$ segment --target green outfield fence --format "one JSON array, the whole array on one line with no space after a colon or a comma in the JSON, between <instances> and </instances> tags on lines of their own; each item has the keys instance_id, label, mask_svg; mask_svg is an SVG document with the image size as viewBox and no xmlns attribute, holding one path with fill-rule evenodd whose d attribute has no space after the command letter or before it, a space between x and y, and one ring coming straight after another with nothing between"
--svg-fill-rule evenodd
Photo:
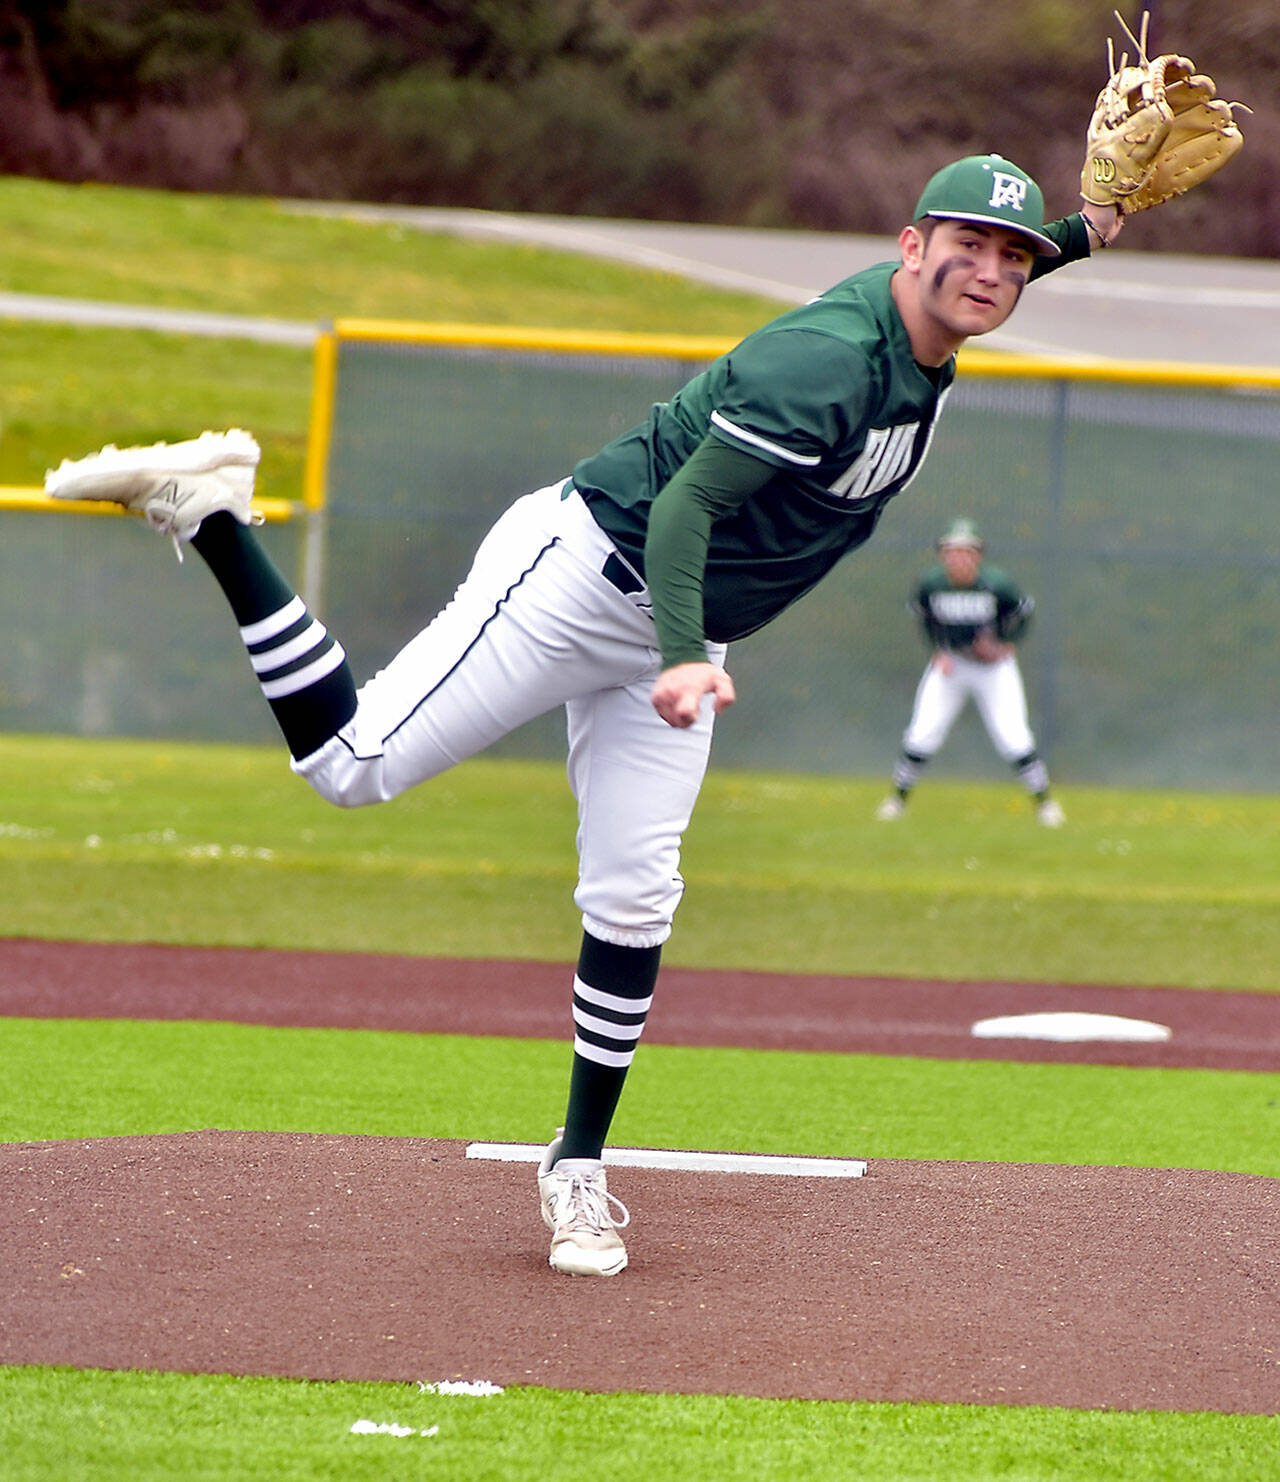
<instances>
[{"instance_id":1,"label":"green outfield fence","mask_svg":"<svg viewBox=\"0 0 1280 1482\"><path fill-rule=\"evenodd\" d=\"M978 520L990 551L1037 599L1038 613L1022 655L1037 735L1060 783L1275 790L1280 700L1280 551L1276 512L1280 454L1280 373L1239 367L1061 360L967 351L925 469L887 512L875 539L780 620L730 653L740 701L718 727L719 764L884 775L892 762L926 653L904 604L942 526L959 514ZM346 646L359 679L371 673L450 596L483 532L512 497L567 474L575 460L633 424L724 348L724 341L346 320L318 333L311 439L302 499L271 501L265 540ZM8 650L0 682L0 724L9 729L266 741L275 736L215 585L158 552L127 520L52 519L28 491L8 491L5 548ZM935 767L939 776L996 777L1003 772L970 714ZM529 726L498 748L506 755L561 756L563 727L558 714ZM138 590L147 590L146 621L139 621Z\"/></svg>"}]
</instances>

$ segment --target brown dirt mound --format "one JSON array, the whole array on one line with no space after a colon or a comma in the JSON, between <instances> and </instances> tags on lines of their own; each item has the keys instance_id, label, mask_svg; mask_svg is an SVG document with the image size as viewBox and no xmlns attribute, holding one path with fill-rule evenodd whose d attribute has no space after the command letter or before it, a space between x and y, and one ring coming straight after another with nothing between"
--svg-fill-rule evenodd
<instances>
[{"instance_id":1,"label":"brown dirt mound","mask_svg":"<svg viewBox=\"0 0 1280 1482\"><path fill-rule=\"evenodd\" d=\"M634 1211L630 1269L607 1282L551 1274L529 1166L474 1161L454 1142L207 1131L165 1136L0 1146L0 1358L8 1362L409 1381L462 1378L585 1389L1273 1413L1280 1387L1280 1263L1273 1238L1275 1181L1245 1175L1178 1171L879 1161L858 1181L615 1170L610 1184Z\"/></svg>"}]
</instances>

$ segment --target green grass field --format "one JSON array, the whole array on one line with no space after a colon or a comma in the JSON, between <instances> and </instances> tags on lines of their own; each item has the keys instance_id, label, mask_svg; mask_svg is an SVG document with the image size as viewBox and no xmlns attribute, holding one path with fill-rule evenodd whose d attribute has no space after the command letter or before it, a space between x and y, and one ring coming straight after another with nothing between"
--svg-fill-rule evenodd
<instances>
[{"instance_id":1,"label":"green grass field","mask_svg":"<svg viewBox=\"0 0 1280 1482\"><path fill-rule=\"evenodd\" d=\"M291 214L269 200L220 198L91 185L75 187L0 176L0 212L8 227L0 239L0 280L7 291L321 323L339 316L735 336L755 327L777 311L777 305L754 297L716 292L672 276L519 245L472 243L389 225ZM262 491L280 497L298 497L311 387L311 355L307 349L152 332L15 323L5 325L5 373L0 385L0 485L38 485L47 467L112 440L121 445L184 437L208 425L247 425L263 443Z\"/></svg>"},{"instance_id":2,"label":"green grass field","mask_svg":"<svg viewBox=\"0 0 1280 1482\"><path fill-rule=\"evenodd\" d=\"M617 1143L820 1156L1204 1168L1280 1176L1280 1074L1112 1068L682 1048L646 1045L615 1123ZM12 1019L3 1026L10 1052L30 1072L6 1095L0 1126L5 1141L157 1134L204 1128L544 1142L563 1104L568 1053L563 1043L233 1025Z\"/></svg>"},{"instance_id":3,"label":"green grass field","mask_svg":"<svg viewBox=\"0 0 1280 1482\"><path fill-rule=\"evenodd\" d=\"M521 1389L486 1398L422 1395L415 1386L316 1383L196 1376L121 1374L56 1370L0 1370L0 1433L7 1482L44 1482L48 1478L201 1479L205 1482L304 1477L309 1482L376 1482L447 1478L451 1482L513 1482L552 1475L601 1475L620 1482L791 1482L800 1477L826 1482L868 1478L911 1482L995 1477L1007 1482L1166 1482L1170 1479L1223 1482L1272 1476L1280 1460L1275 1423L1265 1418L1212 1415L1161 1415L959 1406L849 1405L688 1396L597 1395ZM351 1426L360 1419L437 1432L429 1436L352 1435ZM49 1416L59 1417L51 1438Z\"/></svg>"},{"instance_id":4,"label":"green grass field","mask_svg":"<svg viewBox=\"0 0 1280 1482\"><path fill-rule=\"evenodd\" d=\"M188 195L92 184L75 187L15 177L0 177L0 210L9 229L0 243L0 274L7 291L315 322L342 316L676 333L737 334L777 308L752 296L714 291L672 275L528 246L470 242L390 224L294 213L269 199Z\"/></svg>"},{"instance_id":5,"label":"green grass field","mask_svg":"<svg viewBox=\"0 0 1280 1482\"><path fill-rule=\"evenodd\" d=\"M713 772L685 850L689 891L668 961L784 970L1161 984L1274 992L1280 951L1280 798L1089 790L1065 793L1072 822L1058 834L1036 829L1010 787L932 785L899 831L869 821L882 781ZM427 1478L535 1482L553 1471L631 1479L826 1479L1069 1482L1266 1478L1280 1474L1280 1422L1276 1418L509 1391L487 1400L424 1395L415 1386L315 1384L274 1379L0 1368L0 1474L8 1480ZM326 808L288 773L282 750L0 736L0 934L571 960L579 932L571 904L573 816L559 766L479 761L388 807L349 815ZM723 333L751 328L769 306L556 254L456 244L390 229L288 217L271 205L3 180L0 261L10 290L307 318L343 313ZM644 1048L615 1128L619 1140L897 1157L1128 1163L1278 1172L1280 1076ZM566 1044L193 1024L7 1020L0 1027L8 1073L0 1120L5 1140L122 1135L214 1125L394 1135L541 1138L563 1100ZM0 408L0 483L37 483L48 461L101 443L183 435L212 421L245 421L263 436L270 492L291 492L300 464L310 373L305 353L173 336L9 325ZM357 1419L431 1429L433 1436L352 1435Z\"/></svg>"},{"instance_id":6,"label":"green grass field","mask_svg":"<svg viewBox=\"0 0 1280 1482\"><path fill-rule=\"evenodd\" d=\"M924 964L952 976L1010 975L999 954L1012 943L1032 977L1265 988L1277 898L1274 799L1099 792L1070 798L1072 826L1056 835L1035 828L1005 789L941 785L901 832L867 823L878 789L868 781L713 773L688 849L689 898L671 960L847 972ZM578 931L570 903L572 812L555 765L477 761L386 808L344 814L319 803L272 750L13 737L0 740L0 933L18 935L572 958ZM1280 1421L1250 1417L580 1395L524 1390L485 1400L422 1396L406 1386L12 1369L0 1371L13 1477L183 1478L376 1476L535 1479L551 1464L605 1467L620 1478L745 1477L1027 1479L1251 1478L1280 1463ZM644 1047L614 1130L619 1141L856 1156L1199 1167L1280 1176L1280 1076ZM560 1043L210 1024L7 1020L0 1028L13 1075L0 1119L5 1141L171 1132L204 1126L538 1141L562 1102L568 1048ZM439 1431L430 1437L353 1436L357 1418ZM1109 946L1133 971L1106 973Z\"/></svg>"},{"instance_id":7,"label":"green grass field","mask_svg":"<svg viewBox=\"0 0 1280 1482\"><path fill-rule=\"evenodd\" d=\"M1008 784L933 784L920 790L907 828L885 828L872 818L882 781L737 772L712 768L687 838L683 869L690 885L667 959L683 965L1271 990L1280 953L1280 797L1070 789L1070 827L1055 833L1035 827L1021 793ZM572 908L574 808L557 763L477 760L381 809L333 810L288 771L284 750L0 735L0 933L237 945L571 960L579 929ZM133 888L115 888L124 871Z\"/></svg>"}]
</instances>

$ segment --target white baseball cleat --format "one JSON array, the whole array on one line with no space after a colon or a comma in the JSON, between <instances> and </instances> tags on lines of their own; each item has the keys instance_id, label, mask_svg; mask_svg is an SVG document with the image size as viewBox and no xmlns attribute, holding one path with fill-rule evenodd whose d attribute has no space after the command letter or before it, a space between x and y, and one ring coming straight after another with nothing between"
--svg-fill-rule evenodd
<instances>
[{"instance_id":1,"label":"white baseball cleat","mask_svg":"<svg viewBox=\"0 0 1280 1482\"><path fill-rule=\"evenodd\" d=\"M894 821L903 817L905 810L905 801L897 795L891 795L883 800L877 808L875 816L878 821Z\"/></svg>"},{"instance_id":2,"label":"white baseball cleat","mask_svg":"<svg viewBox=\"0 0 1280 1482\"><path fill-rule=\"evenodd\" d=\"M1066 820L1064 812L1056 800L1049 798L1038 805L1037 816L1039 823L1046 827L1055 828L1062 826Z\"/></svg>"},{"instance_id":3,"label":"white baseball cleat","mask_svg":"<svg viewBox=\"0 0 1280 1482\"><path fill-rule=\"evenodd\" d=\"M224 510L245 526L262 520L250 507L260 450L255 438L241 429L221 433L207 432L190 441L120 449L112 445L79 460L64 460L57 470L46 473L45 492L56 499L110 501L142 514L151 528L172 537L181 559L181 542L190 541L207 515Z\"/></svg>"},{"instance_id":4,"label":"white baseball cleat","mask_svg":"<svg viewBox=\"0 0 1280 1482\"><path fill-rule=\"evenodd\" d=\"M554 1269L565 1274L607 1276L619 1273L627 1264L627 1255L617 1229L628 1225L630 1217L626 1207L607 1190L603 1161L592 1159L557 1159L562 1140L558 1133L546 1150L538 1169L538 1184L543 1222L553 1231L548 1264Z\"/></svg>"}]
</instances>

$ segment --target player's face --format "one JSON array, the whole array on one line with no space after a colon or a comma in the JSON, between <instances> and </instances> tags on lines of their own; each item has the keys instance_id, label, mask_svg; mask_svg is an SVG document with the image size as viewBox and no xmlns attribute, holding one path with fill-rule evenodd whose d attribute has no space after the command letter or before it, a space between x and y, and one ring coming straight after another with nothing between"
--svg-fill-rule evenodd
<instances>
[{"instance_id":1,"label":"player's face","mask_svg":"<svg viewBox=\"0 0 1280 1482\"><path fill-rule=\"evenodd\" d=\"M949 580L954 586L963 587L971 586L976 582L981 561L981 550L970 546L949 546L943 548L940 554L943 566Z\"/></svg>"},{"instance_id":2,"label":"player's face","mask_svg":"<svg viewBox=\"0 0 1280 1482\"><path fill-rule=\"evenodd\" d=\"M921 310L942 332L959 339L990 332L1002 325L1013 311L1030 276L1035 253L1021 234L1003 227L942 218L929 233L919 264L919 297Z\"/></svg>"}]
</instances>

